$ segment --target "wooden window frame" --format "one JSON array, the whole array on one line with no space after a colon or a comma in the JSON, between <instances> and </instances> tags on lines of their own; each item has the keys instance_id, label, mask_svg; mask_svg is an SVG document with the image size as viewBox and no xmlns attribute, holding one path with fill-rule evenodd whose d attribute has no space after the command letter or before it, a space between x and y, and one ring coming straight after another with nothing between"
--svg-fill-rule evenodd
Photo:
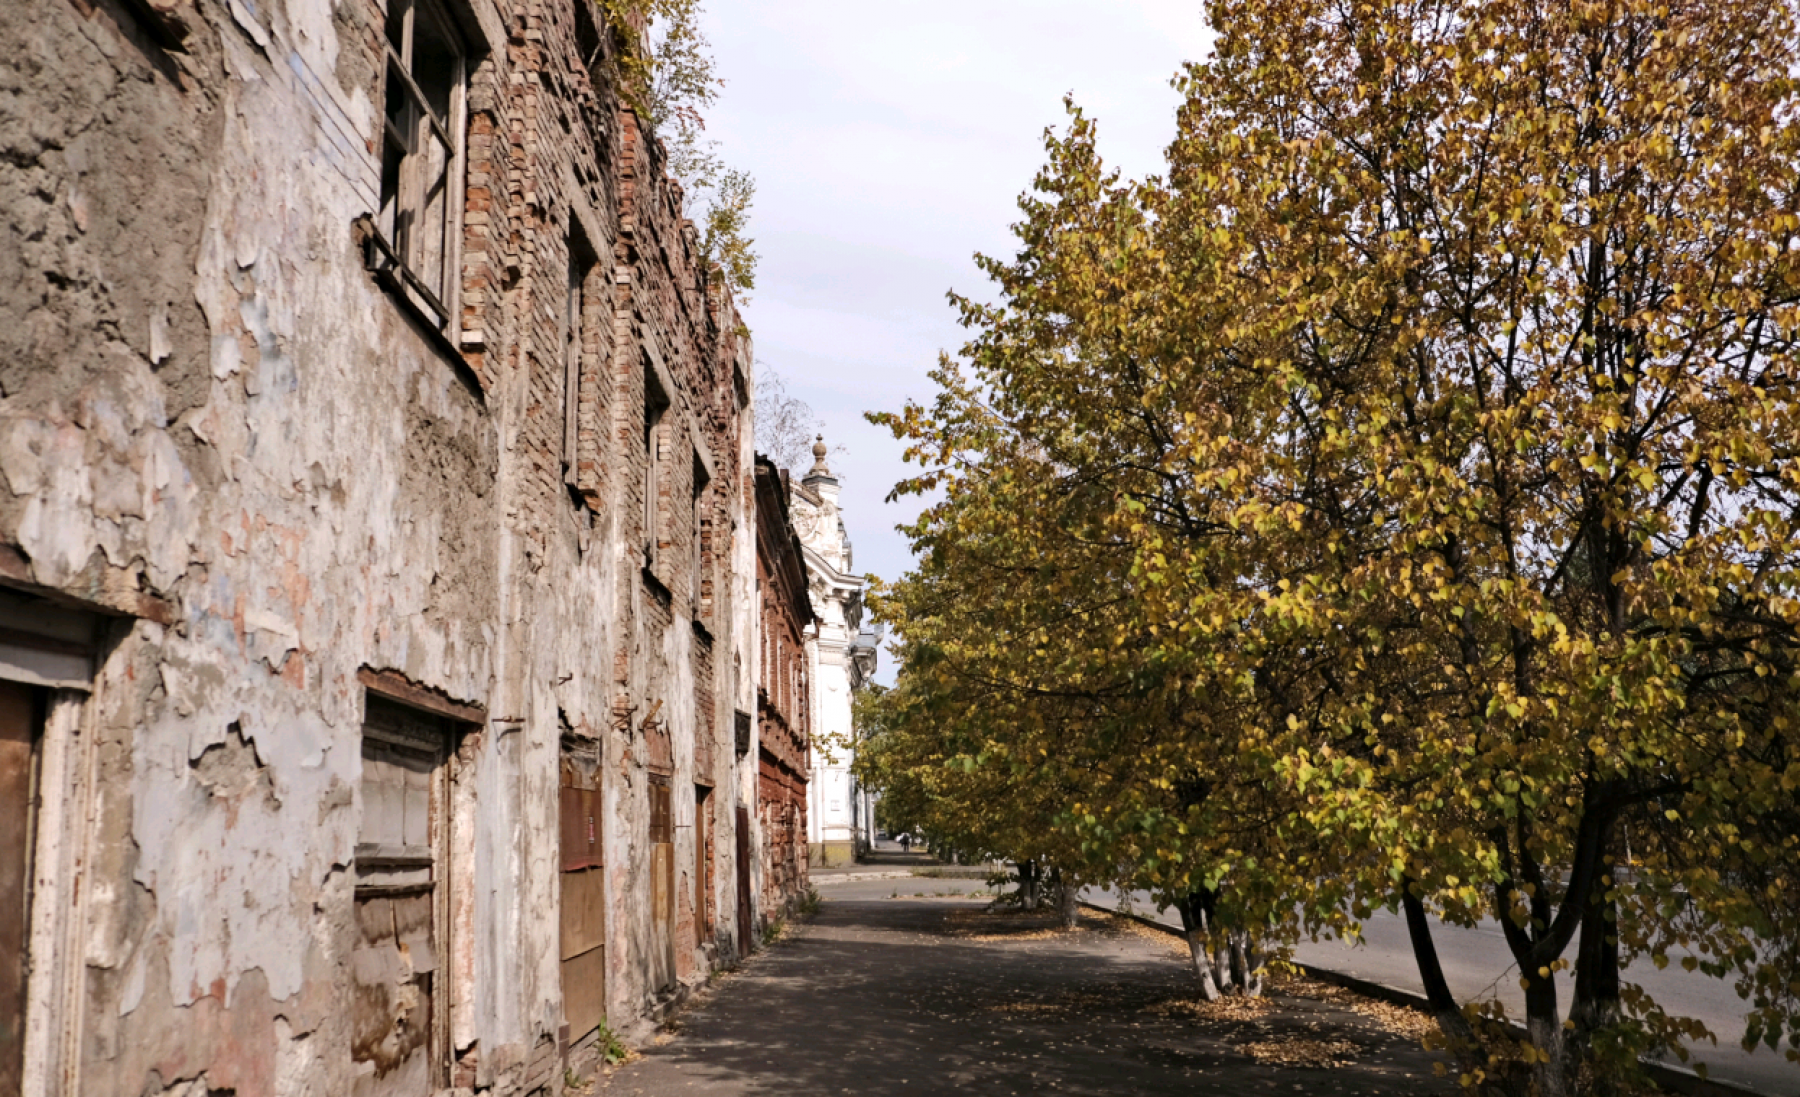
<instances>
[{"instance_id":1,"label":"wooden window frame","mask_svg":"<svg viewBox=\"0 0 1800 1097\"><path fill-rule=\"evenodd\" d=\"M447 334L456 320L460 285L460 232L464 194L464 140L469 45L448 8L440 0L389 0L388 27L382 37L384 68L381 113L379 200L368 242L367 266L390 278L403 297L431 318L439 334ZM446 110L440 113L416 77L419 19L426 19L450 52ZM435 141L443 150L443 166L433 171L428 153ZM397 120L389 111L389 98L402 100ZM433 194L442 205L439 217L431 217ZM436 271L427 269L432 254L437 255ZM389 37L398 22L398 45Z\"/></svg>"}]
</instances>

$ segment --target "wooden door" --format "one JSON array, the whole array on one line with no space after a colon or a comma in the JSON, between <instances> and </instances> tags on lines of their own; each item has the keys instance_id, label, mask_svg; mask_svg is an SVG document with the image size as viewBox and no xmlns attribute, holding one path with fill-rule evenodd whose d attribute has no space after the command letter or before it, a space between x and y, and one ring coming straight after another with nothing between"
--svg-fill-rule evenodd
<instances>
[{"instance_id":1,"label":"wooden door","mask_svg":"<svg viewBox=\"0 0 1800 1097\"><path fill-rule=\"evenodd\" d=\"M675 947L675 891L672 798L671 785L667 778L652 777L649 785L650 807L650 836L653 936L652 956L654 985L660 990L672 988L676 982Z\"/></svg>"},{"instance_id":2,"label":"wooden door","mask_svg":"<svg viewBox=\"0 0 1800 1097\"><path fill-rule=\"evenodd\" d=\"M356 850L355 913L359 934L352 960L352 1059L356 1068L351 1097L427 1097L445 1084L448 1058L447 1019L440 968L447 951L444 851L448 794L445 767L451 733L444 720L371 695L367 698L362 747L362 814Z\"/></svg>"},{"instance_id":3,"label":"wooden door","mask_svg":"<svg viewBox=\"0 0 1800 1097\"><path fill-rule=\"evenodd\" d=\"M735 836L738 946L740 955L747 955L752 946L753 923L750 814L747 806L739 805L736 811L736 832Z\"/></svg>"},{"instance_id":4,"label":"wooden door","mask_svg":"<svg viewBox=\"0 0 1800 1097\"><path fill-rule=\"evenodd\" d=\"M31 858L33 759L38 720L36 691L17 683L0 681L0 1097L19 1097L22 1089L23 1030L25 1015L26 948L29 924L29 881Z\"/></svg>"},{"instance_id":5,"label":"wooden door","mask_svg":"<svg viewBox=\"0 0 1800 1097\"><path fill-rule=\"evenodd\" d=\"M567 759L562 766L561 810L561 976L564 1000L564 1020L570 1025L570 1043L577 1041L602 1024L605 1008L605 955L606 923L601 803L597 772L587 774Z\"/></svg>"}]
</instances>

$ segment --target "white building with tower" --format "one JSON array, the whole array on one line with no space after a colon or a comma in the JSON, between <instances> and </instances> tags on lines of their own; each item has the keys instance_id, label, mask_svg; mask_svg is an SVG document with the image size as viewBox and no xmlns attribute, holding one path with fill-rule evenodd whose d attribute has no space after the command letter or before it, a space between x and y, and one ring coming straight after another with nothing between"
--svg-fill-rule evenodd
<instances>
[{"instance_id":1,"label":"white building with tower","mask_svg":"<svg viewBox=\"0 0 1800 1097\"><path fill-rule=\"evenodd\" d=\"M853 696L872 680L876 666L876 635L862 626L864 580L853 572L852 547L839 509L839 484L826 463L827 450L821 437L813 448L816 463L792 491L792 520L803 546L811 598L818 623L806 646L814 709L808 813L809 857L815 867L850 863L873 841L872 801L850 773L855 747Z\"/></svg>"}]
</instances>

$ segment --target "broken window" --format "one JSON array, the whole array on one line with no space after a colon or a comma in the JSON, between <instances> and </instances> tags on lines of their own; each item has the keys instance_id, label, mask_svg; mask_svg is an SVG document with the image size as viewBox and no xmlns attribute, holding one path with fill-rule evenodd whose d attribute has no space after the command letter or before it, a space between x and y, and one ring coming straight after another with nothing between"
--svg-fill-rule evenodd
<instances>
[{"instance_id":1,"label":"broken window","mask_svg":"<svg viewBox=\"0 0 1800 1097\"><path fill-rule=\"evenodd\" d=\"M644 384L644 444L643 521L646 564L654 563L658 539L659 492L663 486L661 468L663 421L670 402L653 369L646 362Z\"/></svg>"},{"instance_id":2,"label":"broken window","mask_svg":"<svg viewBox=\"0 0 1800 1097\"><path fill-rule=\"evenodd\" d=\"M351 964L354 984L352 1056L357 1068L355 1093L360 1097L426 1094L447 1083L447 1013L442 969L447 943L448 761L456 726L453 721L368 694L362 744L362 812L356 852L355 912L359 933Z\"/></svg>"},{"instance_id":3,"label":"broken window","mask_svg":"<svg viewBox=\"0 0 1800 1097\"><path fill-rule=\"evenodd\" d=\"M586 285L594 264L593 253L571 214L571 225L568 241L568 279L563 328L564 332L563 437L562 463L564 483L572 488L579 488L580 407L582 392L582 368L586 331L585 319Z\"/></svg>"},{"instance_id":4,"label":"broken window","mask_svg":"<svg viewBox=\"0 0 1800 1097\"><path fill-rule=\"evenodd\" d=\"M438 0L389 0L386 28L386 67L380 201L377 227L387 261L410 299L435 316L440 331L450 326L455 277L455 238L460 142L458 138L463 95L464 53L459 35Z\"/></svg>"},{"instance_id":5,"label":"broken window","mask_svg":"<svg viewBox=\"0 0 1800 1097\"><path fill-rule=\"evenodd\" d=\"M691 588L694 614L698 617L704 617L710 608L706 603L706 587L704 582L706 558L704 540L706 527L704 502L709 476L697 450L693 455L690 509L691 516L692 564Z\"/></svg>"}]
</instances>

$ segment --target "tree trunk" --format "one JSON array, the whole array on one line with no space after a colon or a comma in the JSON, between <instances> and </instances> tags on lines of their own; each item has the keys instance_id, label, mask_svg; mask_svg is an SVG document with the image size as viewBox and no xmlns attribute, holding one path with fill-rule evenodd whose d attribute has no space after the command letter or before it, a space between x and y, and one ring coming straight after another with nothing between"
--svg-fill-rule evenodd
<instances>
[{"instance_id":1,"label":"tree trunk","mask_svg":"<svg viewBox=\"0 0 1800 1097\"><path fill-rule=\"evenodd\" d=\"M1570 1081L1564 1050L1564 1031L1558 1017L1555 971L1543 976L1534 971L1525 973L1526 1026L1529 1039L1541 1054L1530 1070L1537 1097L1571 1097Z\"/></svg>"},{"instance_id":2,"label":"tree trunk","mask_svg":"<svg viewBox=\"0 0 1800 1097\"><path fill-rule=\"evenodd\" d=\"M1261 960L1253 938L1247 930L1235 929L1229 932L1231 963L1231 981L1238 992L1248 997L1259 997L1262 991L1263 975Z\"/></svg>"},{"instance_id":3,"label":"tree trunk","mask_svg":"<svg viewBox=\"0 0 1800 1097\"><path fill-rule=\"evenodd\" d=\"M1077 928L1079 924L1079 890L1071 879L1063 877L1059 894L1061 922L1062 928L1069 930Z\"/></svg>"},{"instance_id":4,"label":"tree trunk","mask_svg":"<svg viewBox=\"0 0 1800 1097\"><path fill-rule=\"evenodd\" d=\"M1413 894L1412 881L1402 882L1402 905L1407 921L1409 937L1429 1005L1450 1050L1465 1071L1486 1065L1474 1030L1449 988L1433 941L1429 919L1421 898Z\"/></svg>"},{"instance_id":5,"label":"tree trunk","mask_svg":"<svg viewBox=\"0 0 1800 1097\"><path fill-rule=\"evenodd\" d=\"M1194 970L1199 983L1202 997L1209 1002L1218 1000L1221 995L1209 954L1209 937L1205 914L1196 896L1190 894L1177 900L1176 907L1181 919L1185 939L1188 945Z\"/></svg>"},{"instance_id":6,"label":"tree trunk","mask_svg":"<svg viewBox=\"0 0 1800 1097\"><path fill-rule=\"evenodd\" d=\"M1616 905L1612 897L1611 877L1616 868L1609 857L1602 860L1598 881L1581 924L1575 967L1573 999L1569 1019L1573 1024L1564 1046L1566 1077L1577 1078L1582 1064L1591 1057L1594 1034L1617 1025L1621 1017L1619 956ZM1607 1071L1592 1071L1594 1097L1610 1097L1619 1091Z\"/></svg>"}]
</instances>

